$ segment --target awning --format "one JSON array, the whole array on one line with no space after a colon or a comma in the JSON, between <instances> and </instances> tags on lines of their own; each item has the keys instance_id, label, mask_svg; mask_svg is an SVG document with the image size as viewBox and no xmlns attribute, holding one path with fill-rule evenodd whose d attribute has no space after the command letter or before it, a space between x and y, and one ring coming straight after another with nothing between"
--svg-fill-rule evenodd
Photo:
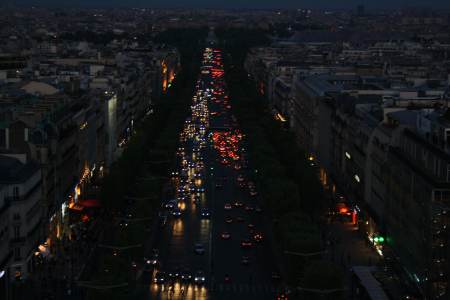
<instances>
[{"instance_id":1,"label":"awning","mask_svg":"<svg viewBox=\"0 0 450 300\"><path fill-rule=\"evenodd\" d=\"M78 204L73 204L69 205L69 208L76 211L81 211L85 208L84 207L80 205L77 203Z\"/></svg>"},{"instance_id":2,"label":"awning","mask_svg":"<svg viewBox=\"0 0 450 300\"><path fill-rule=\"evenodd\" d=\"M79 205L83 207L93 208L97 207L101 207L101 206L100 202L96 199L88 199L84 200L80 200L75 204L78 205Z\"/></svg>"},{"instance_id":3,"label":"awning","mask_svg":"<svg viewBox=\"0 0 450 300\"><path fill-rule=\"evenodd\" d=\"M353 270L354 274L358 277L361 284L364 287L368 294L370 299L377 300L388 300L389 298L384 291L381 285L372 274L376 269L375 267L359 266L353 266Z\"/></svg>"}]
</instances>

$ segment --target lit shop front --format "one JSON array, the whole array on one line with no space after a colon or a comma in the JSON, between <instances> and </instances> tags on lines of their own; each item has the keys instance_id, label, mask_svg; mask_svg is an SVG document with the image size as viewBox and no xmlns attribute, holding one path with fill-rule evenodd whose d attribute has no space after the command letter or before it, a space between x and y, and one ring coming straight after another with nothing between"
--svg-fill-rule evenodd
<instances>
[{"instance_id":1,"label":"lit shop front","mask_svg":"<svg viewBox=\"0 0 450 300\"><path fill-rule=\"evenodd\" d=\"M90 186L91 180L94 176L103 176L103 166L97 168L95 163L91 169L86 164L79 181L73 187L70 193L67 197L67 200L63 202L57 211L50 217L49 224L49 236L43 244L39 246L39 248L46 249L51 249L52 253L55 251L53 246L65 238L71 239L73 224L89 220L85 215L80 213L83 209L83 202L82 198Z\"/></svg>"}]
</instances>

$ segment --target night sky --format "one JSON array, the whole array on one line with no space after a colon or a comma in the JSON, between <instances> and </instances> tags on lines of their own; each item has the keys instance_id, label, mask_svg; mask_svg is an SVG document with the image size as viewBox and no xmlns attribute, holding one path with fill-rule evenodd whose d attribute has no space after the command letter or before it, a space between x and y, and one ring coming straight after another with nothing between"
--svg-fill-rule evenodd
<instances>
[{"instance_id":1,"label":"night sky","mask_svg":"<svg viewBox=\"0 0 450 300\"><path fill-rule=\"evenodd\" d=\"M418 6L422 7L441 8L450 8L450 0L354 0L208 0L113 0L15 0L1 0L19 5L28 5L30 4L39 6L43 5L60 6L126 6L151 7L196 7L219 8L315 8L354 8L360 4L365 5L367 9L376 8L396 8Z\"/></svg>"}]
</instances>

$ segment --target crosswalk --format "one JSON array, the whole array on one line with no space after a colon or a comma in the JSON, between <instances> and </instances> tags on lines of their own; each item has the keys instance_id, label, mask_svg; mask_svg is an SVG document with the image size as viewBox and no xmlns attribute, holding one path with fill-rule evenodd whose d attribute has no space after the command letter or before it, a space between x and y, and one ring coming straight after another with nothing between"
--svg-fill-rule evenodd
<instances>
[{"instance_id":1,"label":"crosswalk","mask_svg":"<svg viewBox=\"0 0 450 300\"><path fill-rule=\"evenodd\" d=\"M246 283L210 283L203 286L198 286L190 284L186 285L177 284L171 288L168 286L162 286L152 285L151 290L151 299L170 300L205 300L209 299L226 300L234 299L235 300L243 299L250 300L271 300L275 299L275 295L282 294L282 289L269 284L257 283L252 284Z\"/></svg>"},{"instance_id":2,"label":"crosswalk","mask_svg":"<svg viewBox=\"0 0 450 300\"><path fill-rule=\"evenodd\" d=\"M276 287L272 285L266 284L259 284L237 283L219 283L217 284L210 285L209 290L212 292L218 293L225 292L223 293L244 294L249 294L253 295L260 294L273 294L281 292L281 288Z\"/></svg>"}]
</instances>

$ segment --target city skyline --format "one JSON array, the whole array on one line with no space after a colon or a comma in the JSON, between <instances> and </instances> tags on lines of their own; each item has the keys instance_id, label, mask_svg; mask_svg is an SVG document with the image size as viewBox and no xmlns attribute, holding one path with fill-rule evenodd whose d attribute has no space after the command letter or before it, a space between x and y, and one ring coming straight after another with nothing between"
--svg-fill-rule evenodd
<instances>
[{"instance_id":1,"label":"city skyline","mask_svg":"<svg viewBox=\"0 0 450 300\"><path fill-rule=\"evenodd\" d=\"M158 0L133 0L125 2L117 0L108 1L106 0L95 0L91 1L85 0L76 0L69 3L63 3L57 0L19 0L17 1L9 1L9 5L27 6L29 5L59 7L141 7L168 8L212 8L235 9L243 8L250 9L292 9L301 8L324 9L353 9L360 5L364 6L368 9L384 9L419 8L450 9L450 1L442 0L414 0L410 1L402 0L396 0L390 1L386 0L382 0L374 2L369 0L353 0L347 1L325 0L305 0L301 1L289 0L282 0L278 1L268 0L230 0L193 0L189 1L177 0L168 1Z\"/></svg>"},{"instance_id":2,"label":"city skyline","mask_svg":"<svg viewBox=\"0 0 450 300\"><path fill-rule=\"evenodd\" d=\"M243 1L240 7L258 5L258 9L193 9L185 6L237 6L237 1L134 1L171 6L184 4L185 8L144 9L127 2L99 0L70 2L92 6L52 8L54 0L34 1L50 7L28 5L32 0L10 1L0 9L0 299L5 300L171 300L318 300L398 300L446 300L450 298L450 95L450 10L438 10L436 0L431 9L377 10L362 1L348 1L349 10L330 8L345 2L318 0L316 6L326 5L327 9L261 9L273 5L287 5L293 1ZM391 8L404 2L392 0Z\"/></svg>"}]
</instances>

